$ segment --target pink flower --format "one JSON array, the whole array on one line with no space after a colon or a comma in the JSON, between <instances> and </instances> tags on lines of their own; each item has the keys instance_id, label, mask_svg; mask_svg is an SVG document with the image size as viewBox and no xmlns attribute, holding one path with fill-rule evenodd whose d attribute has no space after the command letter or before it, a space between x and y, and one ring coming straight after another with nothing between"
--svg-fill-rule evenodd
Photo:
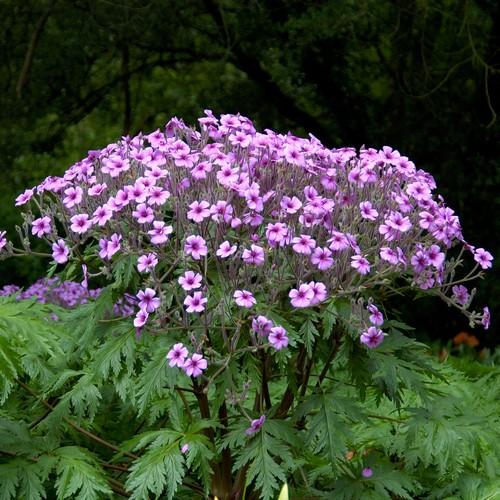
<instances>
[{"instance_id":1,"label":"pink flower","mask_svg":"<svg viewBox=\"0 0 500 500\"><path fill-rule=\"evenodd\" d=\"M294 214L298 212L302 206L302 202L295 196L291 198L287 196L284 196L281 201L280 205L283 210L289 214Z\"/></svg>"},{"instance_id":2,"label":"pink flower","mask_svg":"<svg viewBox=\"0 0 500 500\"><path fill-rule=\"evenodd\" d=\"M468 291L466 287L462 285L456 285L452 287L453 296L457 303L461 305L465 305L469 300L470 296Z\"/></svg>"},{"instance_id":3,"label":"pink flower","mask_svg":"<svg viewBox=\"0 0 500 500\"><path fill-rule=\"evenodd\" d=\"M138 271L142 273L147 272L151 272L155 268L158 263L158 259L155 253L148 253L150 254L140 256L138 259L138 266L137 264Z\"/></svg>"},{"instance_id":4,"label":"pink flower","mask_svg":"<svg viewBox=\"0 0 500 500\"><path fill-rule=\"evenodd\" d=\"M355 255L351 257L351 267L357 270L361 275L365 275L369 273L371 268L370 269L370 265L368 261L364 256L360 255Z\"/></svg>"},{"instance_id":5,"label":"pink flower","mask_svg":"<svg viewBox=\"0 0 500 500\"><path fill-rule=\"evenodd\" d=\"M6 245L7 244L6 231L0 231L0 250L2 250Z\"/></svg>"},{"instance_id":6,"label":"pink flower","mask_svg":"<svg viewBox=\"0 0 500 500\"><path fill-rule=\"evenodd\" d=\"M264 424L266 419L265 415L261 415L258 419L255 419L251 421L251 423L250 427L245 430L245 432L248 436L254 434L260 430Z\"/></svg>"},{"instance_id":7,"label":"pink flower","mask_svg":"<svg viewBox=\"0 0 500 500\"><path fill-rule=\"evenodd\" d=\"M370 478L373 474L373 470L371 468L367 467L362 470L362 476L365 478Z\"/></svg>"},{"instance_id":8,"label":"pink flower","mask_svg":"<svg viewBox=\"0 0 500 500\"><path fill-rule=\"evenodd\" d=\"M264 316L260 315L252 320L252 328L255 333L262 337L269 335L273 326L273 322Z\"/></svg>"},{"instance_id":9,"label":"pink flower","mask_svg":"<svg viewBox=\"0 0 500 500\"><path fill-rule=\"evenodd\" d=\"M142 328L144 326L148 319L149 315L145 310L141 309L142 310L139 310L133 322L134 327L138 329Z\"/></svg>"},{"instance_id":10,"label":"pink flower","mask_svg":"<svg viewBox=\"0 0 500 500\"><path fill-rule=\"evenodd\" d=\"M191 174L194 179L199 180L206 179L207 175L207 173L211 171L212 170L212 166L209 162L205 161L201 162L194 166L191 170Z\"/></svg>"},{"instance_id":11,"label":"pink flower","mask_svg":"<svg viewBox=\"0 0 500 500\"><path fill-rule=\"evenodd\" d=\"M35 192L31 189L26 189L23 193L17 196L15 202L16 200L15 206L20 206L26 204L32 197L34 193Z\"/></svg>"},{"instance_id":12,"label":"pink flower","mask_svg":"<svg viewBox=\"0 0 500 500\"><path fill-rule=\"evenodd\" d=\"M153 222L154 218L154 214L153 209L146 204L142 203L142 204L137 205L136 209L132 213L133 217L137 219L140 224L145 224Z\"/></svg>"},{"instance_id":13,"label":"pink flower","mask_svg":"<svg viewBox=\"0 0 500 500\"><path fill-rule=\"evenodd\" d=\"M264 249L257 245L252 244L250 249L244 249L242 256L243 261L247 264L252 264L258 266L264 264L265 258Z\"/></svg>"},{"instance_id":14,"label":"pink flower","mask_svg":"<svg viewBox=\"0 0 500 500\"><path fill-rule=\"evenodd\" d=\"M298 237L294 237L292 240L292 247L295 252L300 254L307 255L311 255L312 252L316 245L316 241L310 236L305 234L303 234Z\"/></svg>"},{"instance_id":15,"label":"pink flower","mask_svg":"<svg viewBox=\"0 0 500 500\"><path fill-rule=\"evenodd\" d=\"M380 258L385 261L388 262L393 265L397 265L398 263L398 256L397 252L388 247L382 247L380 251Z\"/></svg>"},{"instance_id":16,"label":"pink flower","mask_svg":"<svg viewBox=\"0 0 500 500\"><path fill-rule=\"evenodd\" d=\"M201 354L193 354L191 358L186 359L182 368L188 376L197 377L201 375L203 371L207 368L207 362Z\"/></svg>"},{"instance_id":17,"label":"pink flower","mask_svg":"<svg viewBox=\"0 0 500 500\"><path fill-rule=\"evenodd\" d=\"M233 134L229 135L229 140L233 146L239 146L242 148L247 148L250 144L252 140L252 136L239 131L238 131Z\"/></svg>"},{"instance_id":18,"label":"pink flower","mask_svg":"<svg viewBox=\"0 0 500 500\"><path fill-rule=\"evenodd\" d=\"M342 251L350 246L349 240L345 234L337 231L333 231L330 238L327 240L330 249L336 252Z\"/></svg>"},{"instance_id":19,"label":"pink flower","mask_svg":"<svg viewBox=\"0 0 500 500\"><path fill-rule=\"evenodd\" d=\"M70 252L68 247L63 239L59 239L58 241L52 244L52 255L55 261L60 264L64 264L68 261L68 257Z\"/></svg>"},{"instance_id":20,"label":"pink flower","mask_svg":"<svg viewBox=\"0 0 500 500\"><path fill-rule=\"evenodd\" d=\"M102 183L100 184L96 184L89 188L88 191L88 195L94 197L96 197L103 193L107 187L106 183Z\"/></svg>"},{"instance_id":21,"label":"pink flower","mask_svg":"<svg viewBox=\"0 0 500 500\"><path fill-rule=\"evenodd\" d=\"M489 309L486 305L483 309L483 314L481 320L481 322L485 330L488 330L490 325L491 317Z\"/></svg>"},{"instance_id":22,"label":"pink flower","mask_svg":"<svg viewBox=\"0 0 500 500\"><path fill-rule=\"evenodd\" d=\"M192 271L186 271L183 275L178 278L178 282L185 291L190 291L201 287L202 278L201 274L195 273Z\"/></svg>"},{"instance_id":23,"label":"pink flower","mask_svg":"<svg viewBox=\"0 0 500 500\"><path fill-rule=\"evenodd\" d=\"M169 366L172 367L176 366L180 368L183 368L185 361L186 356L187 357L188 353L188 349L181 343L176 343L168 353L167 357L169 360Z\"/></svg>"},{"instance_id":24,"label":"pink flower","mask_svg":"<svg viewBox=\"0 0 500 500\"><path fill-rule=\"evenodd\" d=\"M208 249L205 240L200 236L196 235L192 235L187 237L185 243L184 250L186 254L191 256L195 260L199 260L208 253Z\"/></svg>"},{"instance_id":25,"label":"pink flower","mask_svg":"<svg viewBox=\"0 0 500 500\"><path fill-rule=\"evenodd\" d=\"M246 290L236 290L233 295L233 299L234 298L237 305L241 307L250 308L254 306L257 302L252 293Z\"/></svg>"},{"instance_id":26,"label":"pink flower","mask_svg":"<svg viewBox=\"0 0 500 500\"><path fill-rule=\"evenodd\" d=\"M103 259L111 259L113 255L117 253L121 248L121 244L122 236L118 234L114 233L109 241L105 239L100 239L99 242L100 251L99 252L99 256Z\"/></svg>"},{"instance_id":27,"label":"pink flower","mask_svg":"<svg viewBox=\"0 0 500 500\"><path fill-rule=\"evenodd\" d=\"M383 315L379 310L374 304L369 304L367 308L370 313L369 319L372 324L378 326L383 325L384 321Z\"/></svg>"},{"instance_id":28,"label":"pink flower","mask_svg":"<svg viewBox=\"0 0 500 500\"><path fill-rule=\"evenodd\" d=\"M271 223L267 225L266 236L268 240L271 245L281 244L284 243L285 239L288 235L288 229L286 224L279 222L275 223Z\"/></svg>"},{"instance_id":29,"label":"pink flower","mask_svg":"<svg viewBox=\"0 0 500 500\"><path fill-rule=\"evenodd\" d=\"M77 205L81 203L83 194L83 190L78 186L74 187L71 187L65 190L64 193L67 196L63 200L63 204L68 208L72 208Z\"/></svg>"},{"instance_id":30,"label":"pink flower","mask_svg":"<svg viewBox=\"0 0 500 500\"><path fill-rule=\"evenodd\" d=\"M151 205L161 206L165 204L170 195L169 191L165 190L160 187L152 187L149 192L147 203Z\"/></svg>"},{"instance_id":31,"label":"pink flower","mask_svg":"<svg viewBox=\"0 0 500 500\"><path fill-rule=\"evenodd\" d=\"M104 206L100 206L94 211L92 221L93 223L98 225L102 227L103 226L112 218L113 214L112 210L106 205L102 205Z\"/></svg>"},{"instance_id":32,"label":"pink flower","mask_svg":"<svg viewBox=\"0 0 500 500\"><path fill-rule=\"evenodd\" d=\"M321 282L316 282L312 281L308 283L308 284L313 293L313 296L311 300L311 306L317 305L325 300L328 294L326 286Z\"/></svg>"},{"instance_id":33,"label":"pink flower","mask_svg":"<svg viewBox=\"0 0 500 500\"><path fill-rule=\"evenodd\" d=\"M192 296L190 295L187 296L184 301L184 305L187 306L186 312L191 313L197 312L198 313L205 311L205 305L208 301L208 298L203 297L202 292L195 292Z\"/></svg>"},{"instance_id":34,"label":"pink flower","mask_svg":"<svg viewBox=\"0 0 500 500\"><path fill-rule=\"evenodd\" d=\"M186 454L189 450L189 445L188 443L185 443L181 446L181 450L180 450L182 454Z\"/></svg>"},{"instance_id":35,"label":"pink flower","mask_svg":"<svg viewBox=\"0 0 500 500\"><path fill-rule=\"evenodd\" d=\"M222 258L226 258L232 255L236 252L237 249L237 245L231 245L229 241L224 241L219 247L217 251L216 250L216 255Z\"/></svg>"},{"instance_id":36,"label":"pink flower","mask_svg":"<svg viewBox=\"0 0 500 500\"><path fill-rule=\"evenodd\" d=\"M302 308L310 306L311 302L314 297L314 292L308 284L303 284L297 289L293 289L289 292L289 296L291 299L291 303L294 307L298 308Z\"/></svg>"},{"instance_id":37,"label":"pink flower","mask_svg":"<svg viewBox=\"0 0 500 500\"><path fill-rule=\"evenodd\" d=\"M187 213L187 218L197 223L201 223L204 219L210 216L210 204L206 201L202 200L201 202L195 201L189 205L190 210Z\"/></svg>"},{"instance_id":38,"label":"pink flower","mask_svg":"<svg viewBox=\"0 0 500 500\"><path fill-rule=\"evenodd\" d=\"M137 297L139 300L139 305L140 309L145 310L148 314L153 312L160 307L160 298L156 297L156 291L150 288L146 288L144 291L140 290L137 295Z\"/></svg>"},{"instance_id":39,"label":"pink flower","mask_svg":"<svg viewBox=\"0 0 500 500\"><path fill-rule=\"evenodd\" d=\"M367 219L373 221L377 218L379 214L378 213L372 206L371 202L367 201L359 203L359 207L361 212L361 216L365 219Z\"/></svg>"},{"instance_id":40,"label":"pink flower","mask_svg":"<svg viewBox=\"0 0 500 500\"><path fill-rule=\"evenodd\" d=\"M331 258L332 252L327 248L316 247L311 256L311 262L321 270L326 270L333 266L334 261L332 257Z\"/></svg>"},{"instance_id":41,"label":"pink flower","mask_svg":"<svg viewBox=\"0 0 500 500\"><path fill-rule=\"evenodd\" d=\"M70 219L71 223L70 229L75 233L82 234L92 227L92 222L89 218L89 214L80 214L72 216Z\"/></svg>"},{"instance_id":42,"label":"pink flower","mask_svg":"<svg viewBox=\"0 0 500 500\"><path fill-rule=\"evenodd\" d=\"M233 212L233 207L225 201L217 201L217 203L211 206L210 211L212 215L212 220L219 223L223 221L227 223L231 221Z\"/></svg>"},{"instance_id":43,"label":"pink flower","mask_svg":"<svg viewBox=\"0 0 500 500\"><path fill-rule=\"evenodd\" d=\"M445 254L443 253L438 245L433 245L426 251L428 261L437 269L441 269L442 266L445 260Z\"/></svg>"},{"instance_id":44,"label":"pink flower","mask_svg":"<svg viewBox=\"0 0 500 500\"><path fill-rule=\"evenodd\" d=\"M269 335L268 339L270 343L276 350L280 350L283 348L288 346L289 341L286 330L281 326L276 326L272 328L271 327L271 331Z\"/></svg>"},{"instance_id":45,"label":"pink flower","mask_svg":"<svg viewBox=\"0 0 500 500\"><path fill-rule=\"evenodd\" d=\"M150 236L151 243L158 245L168 242L168 237L173 231L173 226L166 226L164 221L153 221L153 229L148 231L148 233Z\"/></svg>"},{"instance_id":46,"label":"pink flower","mask_svg":"<svg viewBox=\"0 0 500 500\"><path fill-rule=\"evenodd\" d=\"M371 326L365 331L361 334L360 338L360 342L368 347L372 349L378 347L382 343L384 339L384 335L383 331L379 329L374 326Z\"/></svg>"},{"instance_id":47,"label":"pink flower","mask_svg":"<svg viewBox=\"0 0 500 500\"><path fill-rule=\"evenodd\" d=\"M37 219L32 222L32 234L40 238L45 234L49 234L51 231L51 220L49 216L45 216Z\"/></svg>"},{"instance_id":48,"label":"pink flower","mask_svg":"<svg viewBox=\"0 0 500 500\"><path fill-rule=\"evenodd\" d=\"M491 268L492 267L492 263L493 257L490 252L487 251L483 248L478 248L474 253L474 259L480 266L483 269Z\"/></svg>"}]
</instances>

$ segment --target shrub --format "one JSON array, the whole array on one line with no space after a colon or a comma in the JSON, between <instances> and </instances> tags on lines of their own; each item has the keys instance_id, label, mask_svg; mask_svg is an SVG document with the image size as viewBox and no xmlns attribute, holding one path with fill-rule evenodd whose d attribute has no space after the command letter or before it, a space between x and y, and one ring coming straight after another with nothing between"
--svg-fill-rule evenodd
<instances>
[{"instance_id":1,"label":"shrub","mask_svg":"<svg viewBox=\"0 0 500 500\"><path fill-rule=\"evenodd\" d=\"M34 455L12 448L5 451L37 462L49 454L51 467L34 471L40 485L55 466L57 496L90 498L128 490L134 498L179 497L186 488L224 498L272 498L287 478L297 494L341 498L403 498L438 490L454 494L456 481L466 473L491 481L493 429L474 427L488 420L486 412L474 420L456 396L448 394L443 380L458 375L433 363L424 346L409 338L410 328L383 308L385 299L394 294L436 295L466 315L472 323L489 327L489 310L469 310L475 293L464 286L491 266L492 254L465 242L457 216L436 193L433 178L390 147L328 150L314 136L304 139L269 131L258 133L250 120L237 114L215 117L207 110L198 132L174 117L162 131L121 139L70 167L63 177L51 177L20 195L16 203L25 207L20 248L0 237L3 258L29 255L31 236L47 240L52 273L63 266L60 276L107 283L97 299L68 312L57 309L60 326L50 337L60 347L36 360L44 370L17 366L5 376L3 400L7 401L16 384L46 408L31 424L32 431L49 436ZM108 311L124 292L135 296L135 318L111 318ZM90 448L72 435L75 431L100 445ZM26 487L20 474L6 492ZM11 355L31 359L24 344ZM423 453L423 442L428 447L439 434L439 446ZM27 420L17 430L30 436Z\"/></svg>"}]
</instances>

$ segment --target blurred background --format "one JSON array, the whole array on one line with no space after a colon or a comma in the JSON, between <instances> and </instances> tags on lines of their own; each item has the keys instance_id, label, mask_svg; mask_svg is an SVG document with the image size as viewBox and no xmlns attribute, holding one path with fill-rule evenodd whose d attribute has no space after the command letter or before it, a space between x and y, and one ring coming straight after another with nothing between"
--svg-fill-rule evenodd
<instances>
[{"instance_id":1,"label":"blurred background","mask_svg":"<svg viewBox=\"0 0 500 500\"><path fill-rule=\"evenodd\" d=\"M346 0L316 1L272 0L4 0L0 1L0 225L14 238L14 227L20 220L13 198L48 175L60 174L89 150L100 148L122 136L163 126L173 114L194 125L206 107L217 113L241 113L253 119L257 127L302 135L311 132L330 147L390 145L435 176L439 191L460 216L466 239L500 257L500 116L500 2L496 0ZM435 300L393 304L424 340L449 340L462 331L476 335L480 348L497 344L500 309L499 263L480 285L475 305L477 310L488 303L494 319L489 332L471 331L459 314ZM21 259L0 262L0 287L6 283L29 284L44 274L47 261Z\"/></svg>"}]
</instances>

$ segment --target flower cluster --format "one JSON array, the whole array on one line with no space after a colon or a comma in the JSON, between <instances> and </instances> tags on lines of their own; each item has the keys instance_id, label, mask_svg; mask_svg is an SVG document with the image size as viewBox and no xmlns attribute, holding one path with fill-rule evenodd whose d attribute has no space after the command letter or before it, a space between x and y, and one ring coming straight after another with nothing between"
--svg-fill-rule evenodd
<instances>
[{"instance_id":1,"label":"flower cluster","mask_svg":"<svg viewBox=\"0 0 500 500\"><path fill-rule=\"evenodd\" d=\"M67 263L84 247L88 266L98 264L93 275L108 276L118 261L132 257L141 280L141 291L135 290L138 307L133 324L139 329L162 330L168 318L168 326L184 332L193 345L194 354L188 359L183 346L170 362L196 377L207 367L202 352L209 346L212 324L222 333L227 350L235 349L245 330L259 333L251 338L257 349L281 349L289 345L286 329L267 320L265 312L288 296L291 309L316 308L338 296L366 296L366 290L390 285L397 276L415 289L438 295L467 314L472 324L489 325L489 311L469 312L471 295L456 274L470 253L475 266L467 275L467 282L492 266L492 255L483 248L476 248L465 242L458 217L436 193L435 179L393 148L329 149L311 134L307 139L268 130L259 133L249 119L240 115L215 116L208 109L199 121L200 131L191 128L175 117L161 130L125 138L100 150L90 151L86 157L69 168L62 177L50 177L17 197L16 205L26 207L24 249L16 249L0 231L0 255L13 256L29 251L29 235L48 241L48 254L58 265ZM360 342L373 349L383 341L381 313L372 304L369 325L360 335ZM227 332L230 328L234 335L230 340Z\"/></svg>"},{"instance_id":2,"label":"flower cluster","mask_svg":"<svg viewBox=\"0 0 500 500\"><path fill-rule=\"evenodd\" d=\"M70 281L62 281L56 277L51 278L42 278L24 290L16 285L6 285L0 289L0 296L10 296L14 295L18 300L26 300L33 299L40 303L56 305L68 309L72 309L98 297L102 290L99 288L93 289L89 289L78 282ZM125 295L115 303L113 307L113 315L116 316L128 317L134 313L135 299L129 295Z\"/></svg>"},{"instance_id":3,"label":"flower cluster","mask_svg":"<svg viewBox=\"0 0 500 500\"><path fill-rule=\"evenodd\" d=\"M196 377L200 376L207 367L207 362L200 353L195 353L190 357L188 357L188 349L181 343L176 343L168 353L167 357L169 360L169 366L174 367L176 366L180 368L189 376Z\"/></svg>"}]
</instances>

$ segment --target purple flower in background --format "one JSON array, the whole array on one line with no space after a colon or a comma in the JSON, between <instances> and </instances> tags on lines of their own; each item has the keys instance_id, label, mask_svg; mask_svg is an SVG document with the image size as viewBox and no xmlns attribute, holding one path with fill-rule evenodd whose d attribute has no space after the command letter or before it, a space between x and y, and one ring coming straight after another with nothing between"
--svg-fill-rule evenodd
<instances>
[{"instance_id":1,"label":"purple flower in background","mask_svg":"<svg viewBox=\"0 0 500 500\"><path fill-rule=\"evenodd\" d=\"M316 282L311 281L308 284L313 293L313 296L311 300L311 305L316 305L322 302L326 299L328 294L326 286L321 282Z\"/></svg>"},{"instance_id":2,"label":"purple flower in background","mask_svg":"<svg viewBox=\"0 0 500 500\"><path fill-rule=\"evenodd\" d=\"M165 222L161 221L153 221L153 229L148 231L148 233L150 236L151 243L155 245L160 245L167 242L169 236L173 231L173 227L165 225Z\"/></svg>"},{"instance_id":3,"label":"purple flower in background","mask_svg":"<svg viewBox=\"0 0 500 500\"><path fill-rule=\"evenodd\" d=\"M370 265L368 261L364 256L360 255L355 255L351 257L351 267L357 270L361 275L365 275L369 273L371 268L370 269Z\"/></svg>"},{"instance_id":4,"label":"purple flower in background","mask_svg":"<svg viewBox=\"0 0 500 500\"><path fill-rule=\"evenodd\" d=\"M306 255L310 255L314 249L316 245L315 240L311 236L303 234L298 237L292 238L292 246L293 250L297 253Z\"/></svg>"},{"instance_id":5,"label":"purple flower in background","mask_svg":"<svg viewBox=\"0 0 500 500\"><path fill-rule=\"evenodd\" d=\"M91 228L92 224L92 220L89 220L89 214L80 214L72 216L70 219L71 223L70 230L78 234L82 234L86 232Z\"/></svg>"},{"instance_id":6,"label":"purple flower in background","mask_svg":"<svg viewBox=\"0 0 500 500\"><path fill-rule=\"evenodd\" d=\"M189 205L190 210L187 213L187 218L192 221L196 223L201 223L204 219L209 217L211 212L210 211L210 203L204 200L200 201L202 202L195 201Z\"/></svg>"},{"instance_id":7,"label":"purple flower in background","mask_svg":"<svg viewBox=\"0 0 500 500\"><path fill-rule=\"evenodd\" d=\"M268 338L270 343L276 350L280 350L283 348L288 346L289 341L286 330L281 326L276 326L272 328Z\"/></svg>"},{"instance_id":8,"label":"purple flower in background","mask_svg":"<svg viewBox=\"0 0 500 500\"><path fill-rule=\"evenodd\" d=\"M191 358L186 359L182 367L185 372L188 376L197 377L201 375L203 371L207 368L207 362L201 354L193 354Z\"/></svg>"},{"instance_id":9,"label":"purple flower in background","mask_svg":"<svg viewBox=\"0 0 500 500\"><path fill-rule=\"evenodd\" d=\"M182 454L186 454L189 450L189 445L188 443L184 443L181 448L181 450L180 450Z\"/></svg>"},{"instance_id":10,"label":"purple flower in background","mask_svg":"<svg viewBox=\"0 0 500 500\"><path fill-rule=\"evenodd\" d=\"M0 250L4 248L6 245L7 244L6 231L0 231Z\"/></svg>"},{"instance_id":11,"label":"purple flower in background","mask_svg":"<svg viewBox=\"0 0 500 500\"><path fill-rule=\"evenodd\" d=\"M359 205L361 216L365 219L373 221L377 218L379 214L378 214L377 210L374 209L370 201L364 201L366 202L361 202Z\"/></svg>"},{"instance_id":12,"label":"purple flower in background","mask_svg":"<svg viewBox=\"0 0 500 500\"><path fill-rule=\"evenodd\" d=\"M215 254L221 258L226 258L232 255L236 252L238 246L234 245L231 246L230 242L226 240L222 243L221 244Z\"/></svg>"},{"instance_id":13,"label":"purple flower in background","mask_svg":"<svg viewBox=\"0 0 500 500\"><path fill-rule=\"evenodd\" d=\"M252 264L258 266L264 264L265 260L265 256L263 248L257 245L252 244L250 249L244 249L242 256L242 260L247 264Z\"/></svg>"},{"instance_id":14,"label":"purple flower in background","mask_svg":"<svg viewBox=\"0 0 500 500\"><path fill-rule=\"evenodd\" d=\"M146 310L140 309L142 310L139 310L133 322L134 326L138 329L140 329L144 326L148 319L149 315L149 314Z\"/></svg>"},{"instance_id":15,"label":"purple flower in background","mask_svg":"<svg viewBox=\"0 0 500 500\"><path fill-rule=\"evenodd\" d=\"M373 474L373 470L371 468L367 467L362 470L362 473L361 473L364 478L370 478Z\"/></svg>"},{"instance_id":16,"label":"purple flower in background","mask_svg":"<svg viewBox=\"0 0 500 500\"><path fill-rule=\"evenodd\" d=\"M169 358L169 366L172 367L177 366L180 368L184 367L185 359L188 354L187 348L181 343L176 343L172 348L167 355L168 360Z\"/></svg>"},{"instance_id":17,"label":"purple flower in background","mask_svg":"<svg viewBox=\"0 0 500 500\"><path fill-rule=\"evenodd\" d=\"M372 349L378 347L382 343L384 339L384 335L383 331L373 326L371 326L365 331L361 334L360 338L360 342L368 347Z\"/></svg>"},{"instance_id":18,"label":"purple flower in background","mask_svg":"<svg viewBox=\"0 0 500 500\"><path fill-rule=\"evenodd\" d=\"M265 415L261 415L258 419L255 419L251 421L251 423L250 427L245 430L246 435L252 435L259 431L262 427L264 424L266 419Z\"/></svg>"},{"instance_id":19,"label":"purple flower in background","mask_svg":"<svg viewBox=\"0 0 500 500\"><path fill-rule=\"evenodd\" d=\"M15 202L16 200L15 206L20 206L26 204L32 197L34 193L35 192L31 189L26 189L23 193L17 196Z\"/></svg>"}]
</instances>

